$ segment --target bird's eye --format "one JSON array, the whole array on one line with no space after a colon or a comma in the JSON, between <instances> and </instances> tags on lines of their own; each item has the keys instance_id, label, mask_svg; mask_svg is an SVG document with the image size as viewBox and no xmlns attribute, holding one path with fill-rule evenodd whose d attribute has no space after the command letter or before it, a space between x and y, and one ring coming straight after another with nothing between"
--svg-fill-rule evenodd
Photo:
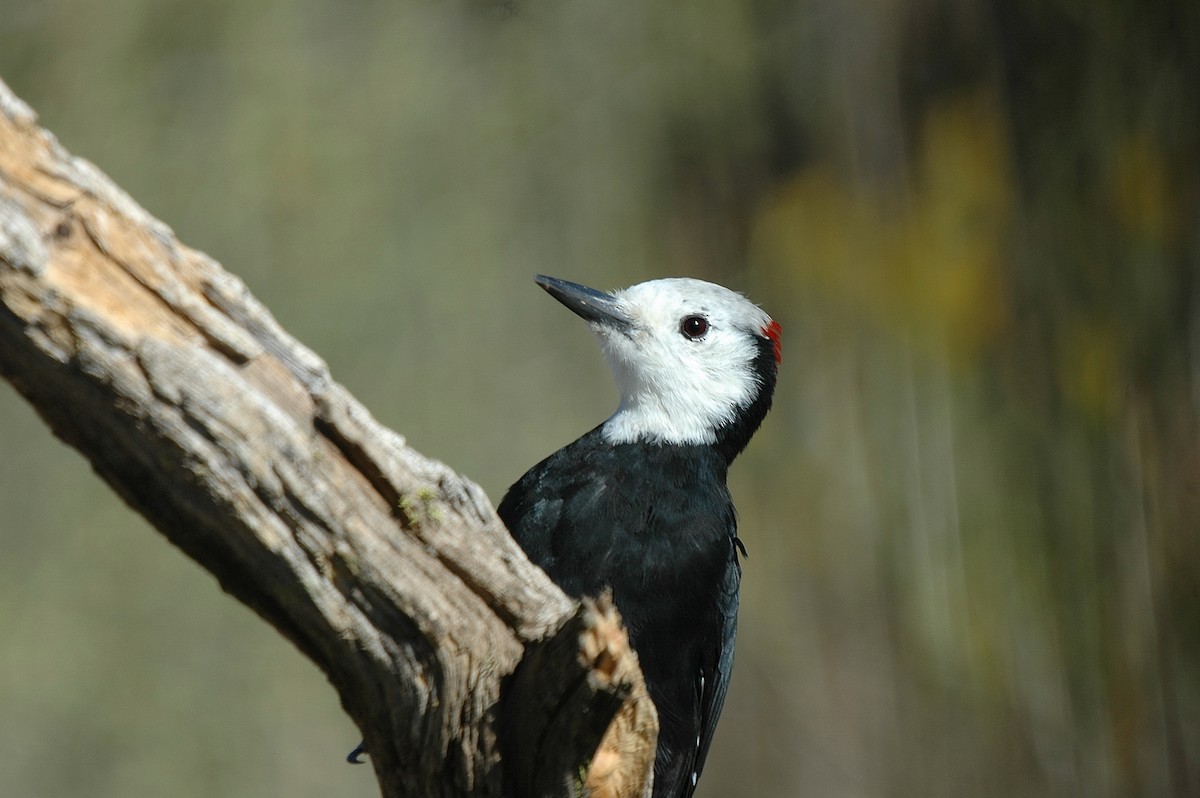
<instances>
[{"instance_id":1,"label":"bird's eye","mask_svg":"<svg viewBox=\"0 0 1200 798\"><path fill-rule=\"evenodd\" d=\"M683 335L688 338L694 340L702 338L708 331L709 325L708 321L705 317L697 315L693 315L684 318L681 324L680 330Z\"/></svg>"}]
</instances>

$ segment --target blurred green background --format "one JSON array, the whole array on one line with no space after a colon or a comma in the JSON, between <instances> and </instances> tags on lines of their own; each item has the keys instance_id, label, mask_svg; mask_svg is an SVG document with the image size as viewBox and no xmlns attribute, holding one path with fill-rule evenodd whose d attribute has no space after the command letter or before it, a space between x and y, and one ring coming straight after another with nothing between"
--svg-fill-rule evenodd
<instances>
[{"instance_id":1,"label":"blurred green background","mask_svg":"<svg viewBox=\"0 0 1200 798\"><path fill-rule=\"evenodd\" d=\"M746 292L782 322L786 341L775 410L731 475L748 549L737 670L700 794L806 796L1186 796L1200 791L1200 5L1193 1L952 0L748 2L435 2L167 0L4 0L0 9L0 75L70 150L93 161L190 244L220 259L384 421L422 450L481 482L494 499L531 464L598 422L616 405L613 385L585 328L531 283L537 271L610 289L666 274L704 277ZM341 764L359 737L316 669L125 508L5 384L0 404L0 795L365 796L376 794L371 770Z\"/></svg>"}]
</instances>

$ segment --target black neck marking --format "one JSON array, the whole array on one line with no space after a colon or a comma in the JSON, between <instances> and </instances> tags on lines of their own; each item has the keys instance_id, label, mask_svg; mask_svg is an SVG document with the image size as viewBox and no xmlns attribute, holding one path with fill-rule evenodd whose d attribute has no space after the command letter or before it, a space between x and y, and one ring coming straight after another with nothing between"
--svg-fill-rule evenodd
<instances>
[{"instance_id":1,"label":"black neck marking","mask_svg":"<svg viewBox=\"0 0 1200 798\"><path fill-rule=\"evenodd\" d=\"M759 383L759 391L751 404L744 408L739 408L734 417L716 430L716 442L715 447L726 459L729 464L743 451L767 414L771 407L777 376L777 365L774 354L774 343L766 336L756 336L758 351L753 362L752 369Z\"/></svg>"}]
</instances>

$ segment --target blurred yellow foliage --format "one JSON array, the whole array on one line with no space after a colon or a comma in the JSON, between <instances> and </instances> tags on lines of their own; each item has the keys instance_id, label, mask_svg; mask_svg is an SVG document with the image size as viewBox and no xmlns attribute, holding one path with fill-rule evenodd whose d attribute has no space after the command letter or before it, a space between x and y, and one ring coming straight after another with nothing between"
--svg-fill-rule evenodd
<instances>
[{"instance_id":1,"label":"blurred yellow foliage","mask_svg":"<svg viewBox=\"0 0 1200 798\"><path fill-rule=\"evenodd\" d=\"M1064 393L1085 416L1095 421L1108 421L1118 412L1122 371L1118 355L1121 350L1117 336L1111 324L1093 319L1083 319L1064 323L1064 342L1060 349L1059 367Z\"/></svg>"},{"instance_id":2,"label":"blurred yellow foliage","mask_svg":"<svg viewBox=\"0 0 1200 798\"><path fill-rule=\"evenodd\" d=\"M874 190L853 183L824 165L804 171L785 183L759 215L754 242L754 253L781 283L801 292L821 292L853 313L869 317L934 346L956 361L971 357L1004 328L1008 313L1002 266L1006 227L1011 216L1013 193L1008 144L1003 119L992 96L981 93L934 106L924 119L911 185Z\"/></svg>"},{"instance_id":3,"label":"blurred yellow foliage","mask_svg":"<svg viewBox=\"0 0 1200 798\"><path fill-rule=\"evenodd\" d=\"M1110 177L1113 209L1115 217L1129 232L1146 236L1158 241L1169 239L1178 229L1175 213L1176 204L1171 196L1167 166L1161 151L1149 135L1142 134L1133 136L1122 142L1118 148L1112 164Z\"/></svg>"}]
</instances>

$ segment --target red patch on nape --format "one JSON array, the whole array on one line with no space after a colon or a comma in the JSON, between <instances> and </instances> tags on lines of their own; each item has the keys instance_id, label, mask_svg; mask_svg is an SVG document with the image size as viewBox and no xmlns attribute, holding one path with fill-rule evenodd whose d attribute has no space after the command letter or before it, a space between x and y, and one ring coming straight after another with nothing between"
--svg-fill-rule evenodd
<instances>
[{"instance_id":1,"label":"red patch on nape","mask_svg":"<svg viewBox=\"0 0 1200 798\"><path fill-rule=\"evenodd\" d=\"M782 345L781 341L782 331L781 325L777 322L772 320L762 331L765 336L772 342L774 358L777 364L781 364L781 359Z\"/></svg>"}]
</instances>

